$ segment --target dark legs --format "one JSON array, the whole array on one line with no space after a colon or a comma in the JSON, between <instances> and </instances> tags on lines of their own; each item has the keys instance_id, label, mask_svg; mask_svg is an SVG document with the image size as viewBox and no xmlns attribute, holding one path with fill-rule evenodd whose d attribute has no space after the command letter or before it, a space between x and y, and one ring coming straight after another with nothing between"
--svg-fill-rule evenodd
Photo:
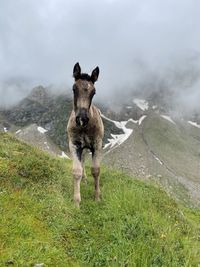
<instances>
[{"instance_id":1,"label":"dark legs","mask_svg":"<svg viewBox=\"0 0 200 267\"><path fill-rule=\"evenodd\" d=\"M87 184L87 177L84 165L85 159L85 151L83 151L81 161L83 171L82 172L82 178L84 183Z\"/></svg>"},{"instance_id":2,"label":"dark legs","mask_svg":"<svg viewBox=\"0 0 200 267\"><path fill-rule=\"evenodd\" d=\"M91 172L94 179L95 195L95 200L99 201L100 199L100 187L99 182L100 178L99 174L100 176L100 156L101 142L95 150L94 150L92 158L92 163Z\"/></svg>"}]
</instances>

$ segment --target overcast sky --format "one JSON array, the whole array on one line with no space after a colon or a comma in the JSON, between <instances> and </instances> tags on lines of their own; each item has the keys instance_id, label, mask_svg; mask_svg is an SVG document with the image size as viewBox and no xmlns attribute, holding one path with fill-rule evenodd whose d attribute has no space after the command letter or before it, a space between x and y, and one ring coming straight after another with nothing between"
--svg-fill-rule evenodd
<instances>
[{"instance_id":1,"label":"overcast sky","mask_svg":"<svg viewBox=\"0 0 200 267\"><path fill-rule=\"evenodd\" d=\"M62 84L68 88L72 86L72 70L74 65L78 60L84 72L89 72L98 65L100 69L100 74L97 86L97 91L101 97L129 88L137 90L138 83L147 79L151 74L161 76L166 74L173 80L171 73L175 70L185 73L195 72L195 83L191 82L191 87L189 93L192 105L198 105L196 99L200 99L198 82L200 46L200 1L196 0L104 0L97 1L90 0L0 0L0 7L0 103L8 101L12 102L20 97L32 86L40 84L46 85L53 84ZM187 101L172 80L172 85L178 93L183 102ZM23 87L22 92L17 89ZM152 92L156 88L151 88Z\"/></svg>"}]
</instances>

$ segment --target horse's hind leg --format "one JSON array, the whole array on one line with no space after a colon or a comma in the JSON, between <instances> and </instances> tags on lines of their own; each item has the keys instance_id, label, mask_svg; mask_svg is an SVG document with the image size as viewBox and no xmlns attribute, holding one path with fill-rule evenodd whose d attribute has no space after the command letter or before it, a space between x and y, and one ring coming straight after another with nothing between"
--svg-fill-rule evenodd
<instances>
[{"instance_id":1,"label":"horse's hind leg","mask_svg":"<svg viewBox=\"0 0 200 267\"><path fill-rule=\"evenodd\" d=\"M82 177L84 183L87 184L87 177L85 169L86 168L82 165L83 170Z\"/></svg>"},{"instance_id":2,"label":"horse's hind leg","mask_svg":"<svg viewBox=\"0 0 200 267\"><path fill-rule=\"evenodd\" d=\"M92 161L92 165L91 172L93 176L94 180L95 188L95 200L98 201L100 200L100 187L99 182L100 178L99 174L100 176L100 149L96 149L93 154Z\"/></svg>"}]
</instances>

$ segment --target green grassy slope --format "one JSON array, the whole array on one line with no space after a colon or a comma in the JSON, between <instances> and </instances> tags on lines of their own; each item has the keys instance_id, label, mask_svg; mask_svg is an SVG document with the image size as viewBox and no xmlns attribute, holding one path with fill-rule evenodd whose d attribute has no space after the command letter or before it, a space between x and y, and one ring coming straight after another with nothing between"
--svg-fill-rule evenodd
<instances>
[{"instance_id":1,"label":"green grassy slope","mask_svg":"<svg viewBox=\"0 0 200 267\"><path fill-rule=\"evenodd\" d=\"M171 199L160 189L135 180L121 173L102 168L101 183L103 200L99 203L93 202L93 182L90 176L88 185L82 185L82 202L80 211L74 208L71 198L72 194L71 164L69 161L53 158L42 152L18 141L9 135L0 133L0 262L0 266L32 266L37 263L44 263L44 266L182 266L198 266L200 262L200 231L199 227L200 215L199 211L190 210L180 206Z\"/></svg>"}]
</instances>

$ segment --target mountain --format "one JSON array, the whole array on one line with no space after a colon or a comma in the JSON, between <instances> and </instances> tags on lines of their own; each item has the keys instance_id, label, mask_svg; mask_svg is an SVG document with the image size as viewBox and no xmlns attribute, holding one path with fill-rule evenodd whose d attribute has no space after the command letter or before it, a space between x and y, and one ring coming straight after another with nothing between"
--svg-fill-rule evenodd
<instances>
[{"instance_id":1,"label":"mountain","mask_svg":"<svg viewBox=\"0 0 200 267\"><path fill-rule=\"evenodd\" d=\"M159 188L136 179L114 169L110 170L102 166L101 171L101 182L102 200L98 204L93 200L94 182L90 174L90 169L87 165L88 183L81 186L82 200L80 211L76 209L71 201L73 188L71 170L72 166L71 161L60 159L43 152L18 140L8 133L0 133L0 238L1 242L0 259L0 266L57 266L61 267L74 266L130 266L134 265L141 266L198 266L200 259L199 249L200 245L199 234L199 210L186 208L177 203Z\"/></svg>"},{"instance_id":2,"label":"mountain","mask_svg":"<svg viewBox=\"0 0 200 267\"><path fill-rule=\"evenodd\" d=\"M39 87L34 88L28 97L27 97L21 101L15 106L9 109L5 110L1 112L8 122L15 125L19 128L31 125L32 124L36 124L41 127L45 128L48 132L47 134L53 141L57 145L63 150L67 149L66 130L66 126L69 115L69 111L71 110L72 102L70 98L66 95L62 95L56 96L52 94L50 90L41 86L37 86Z\"/></svg>"},{"instance_id":3,"label":"mountain","mask_svg":"<svg viewBox=\"0 0 200 267\"><path fill-rule=\"evenodd\" d=\"M184 121L176 121L165 115L164 116L150 111L145 117L143 116L139 122L131 120L123 122L127 130L127 139L124 140L123 145L119 145L117 138L111 139L106 148L106 152L103 161L112 166L114 166L127 172L142 177L147 180L152 179L162 184L170 194L171 193L186 203L191 202L195 205L199 205L200 203L200 146L200 129L196 126Z\"/></svg>"},{"instance_id":4,"label":"mountain","mask_svg":"<svg viewBox=\"0 0 200 267\"><path fill-rule=\"evenodd\" d=\"M128 116L124 116L124 120L120 121L113 120L106 118L124 131L124 135L114 135L105 146L104 162L110 165L120 169L130 174L134 174L146 180L153 180L161 184L167 191L178 199L196 206L200 206L200 126L197 115L190 118L186 116L179 116L175 113L171 112L168 106L161 106L160 102L148 100L133 98L131 103L127 106L123 107L121 113L126 115L126 108L129 112ZM137 117L135 111L135 105L139 108L142 113ZM195 122L194 118L198 119Z\"/></svg>"},{"instance_id":5,"label":"mountain","mask_svg":"<svg viewBox=\"0 0 200 267\"><path fill-rule=\"evenodd\" d=\"M151 180L163 186L169 194L188 205L193 206L200 206L200 127L199 120L200 116L197 112L192 115L183 115L172 112L170 104L163 92L151 95L145 99L137 95L130 95L125 103L118 104L117 110L115 103L111 103L107 106L102 106L102 104L97 104L101 111L105 129L103 153L103 162L108 165L145 180ZM17 105L9 109L0 111L0 126L3 131L11 131L19 138L31 144L39 147L55 155L69 156L66 129L67 122L72 108L72 104L71 93L59 94L52 93L51 89L38 86L32 90L29 96L24 99Z\"/></svg>"},{"instance_id":6,"label":"mountain","mask_svg":"<svg viewBox=\"0 0 200 267\"><path fill-rule=\"evenodd\" d=\"M66 131L67 123L69 117L72 109L72 101L71 94L54 94L49 88L45 88L40 86L34 88L29 95L15 106L9 109L0 111L0 116L4 117L4 125L7 125L7 129L12 131L10 125L14 125L17 126L17 129L28 126L32 124L36 124L42 127L47 130L46 134L61 150L68 151L68 144ZM105 121L105 131L104 142L109 137L111 132L116 134L124 132L108 121ZM6 127L4 126L2 130Z\"/></svg>"}]
</instances>

